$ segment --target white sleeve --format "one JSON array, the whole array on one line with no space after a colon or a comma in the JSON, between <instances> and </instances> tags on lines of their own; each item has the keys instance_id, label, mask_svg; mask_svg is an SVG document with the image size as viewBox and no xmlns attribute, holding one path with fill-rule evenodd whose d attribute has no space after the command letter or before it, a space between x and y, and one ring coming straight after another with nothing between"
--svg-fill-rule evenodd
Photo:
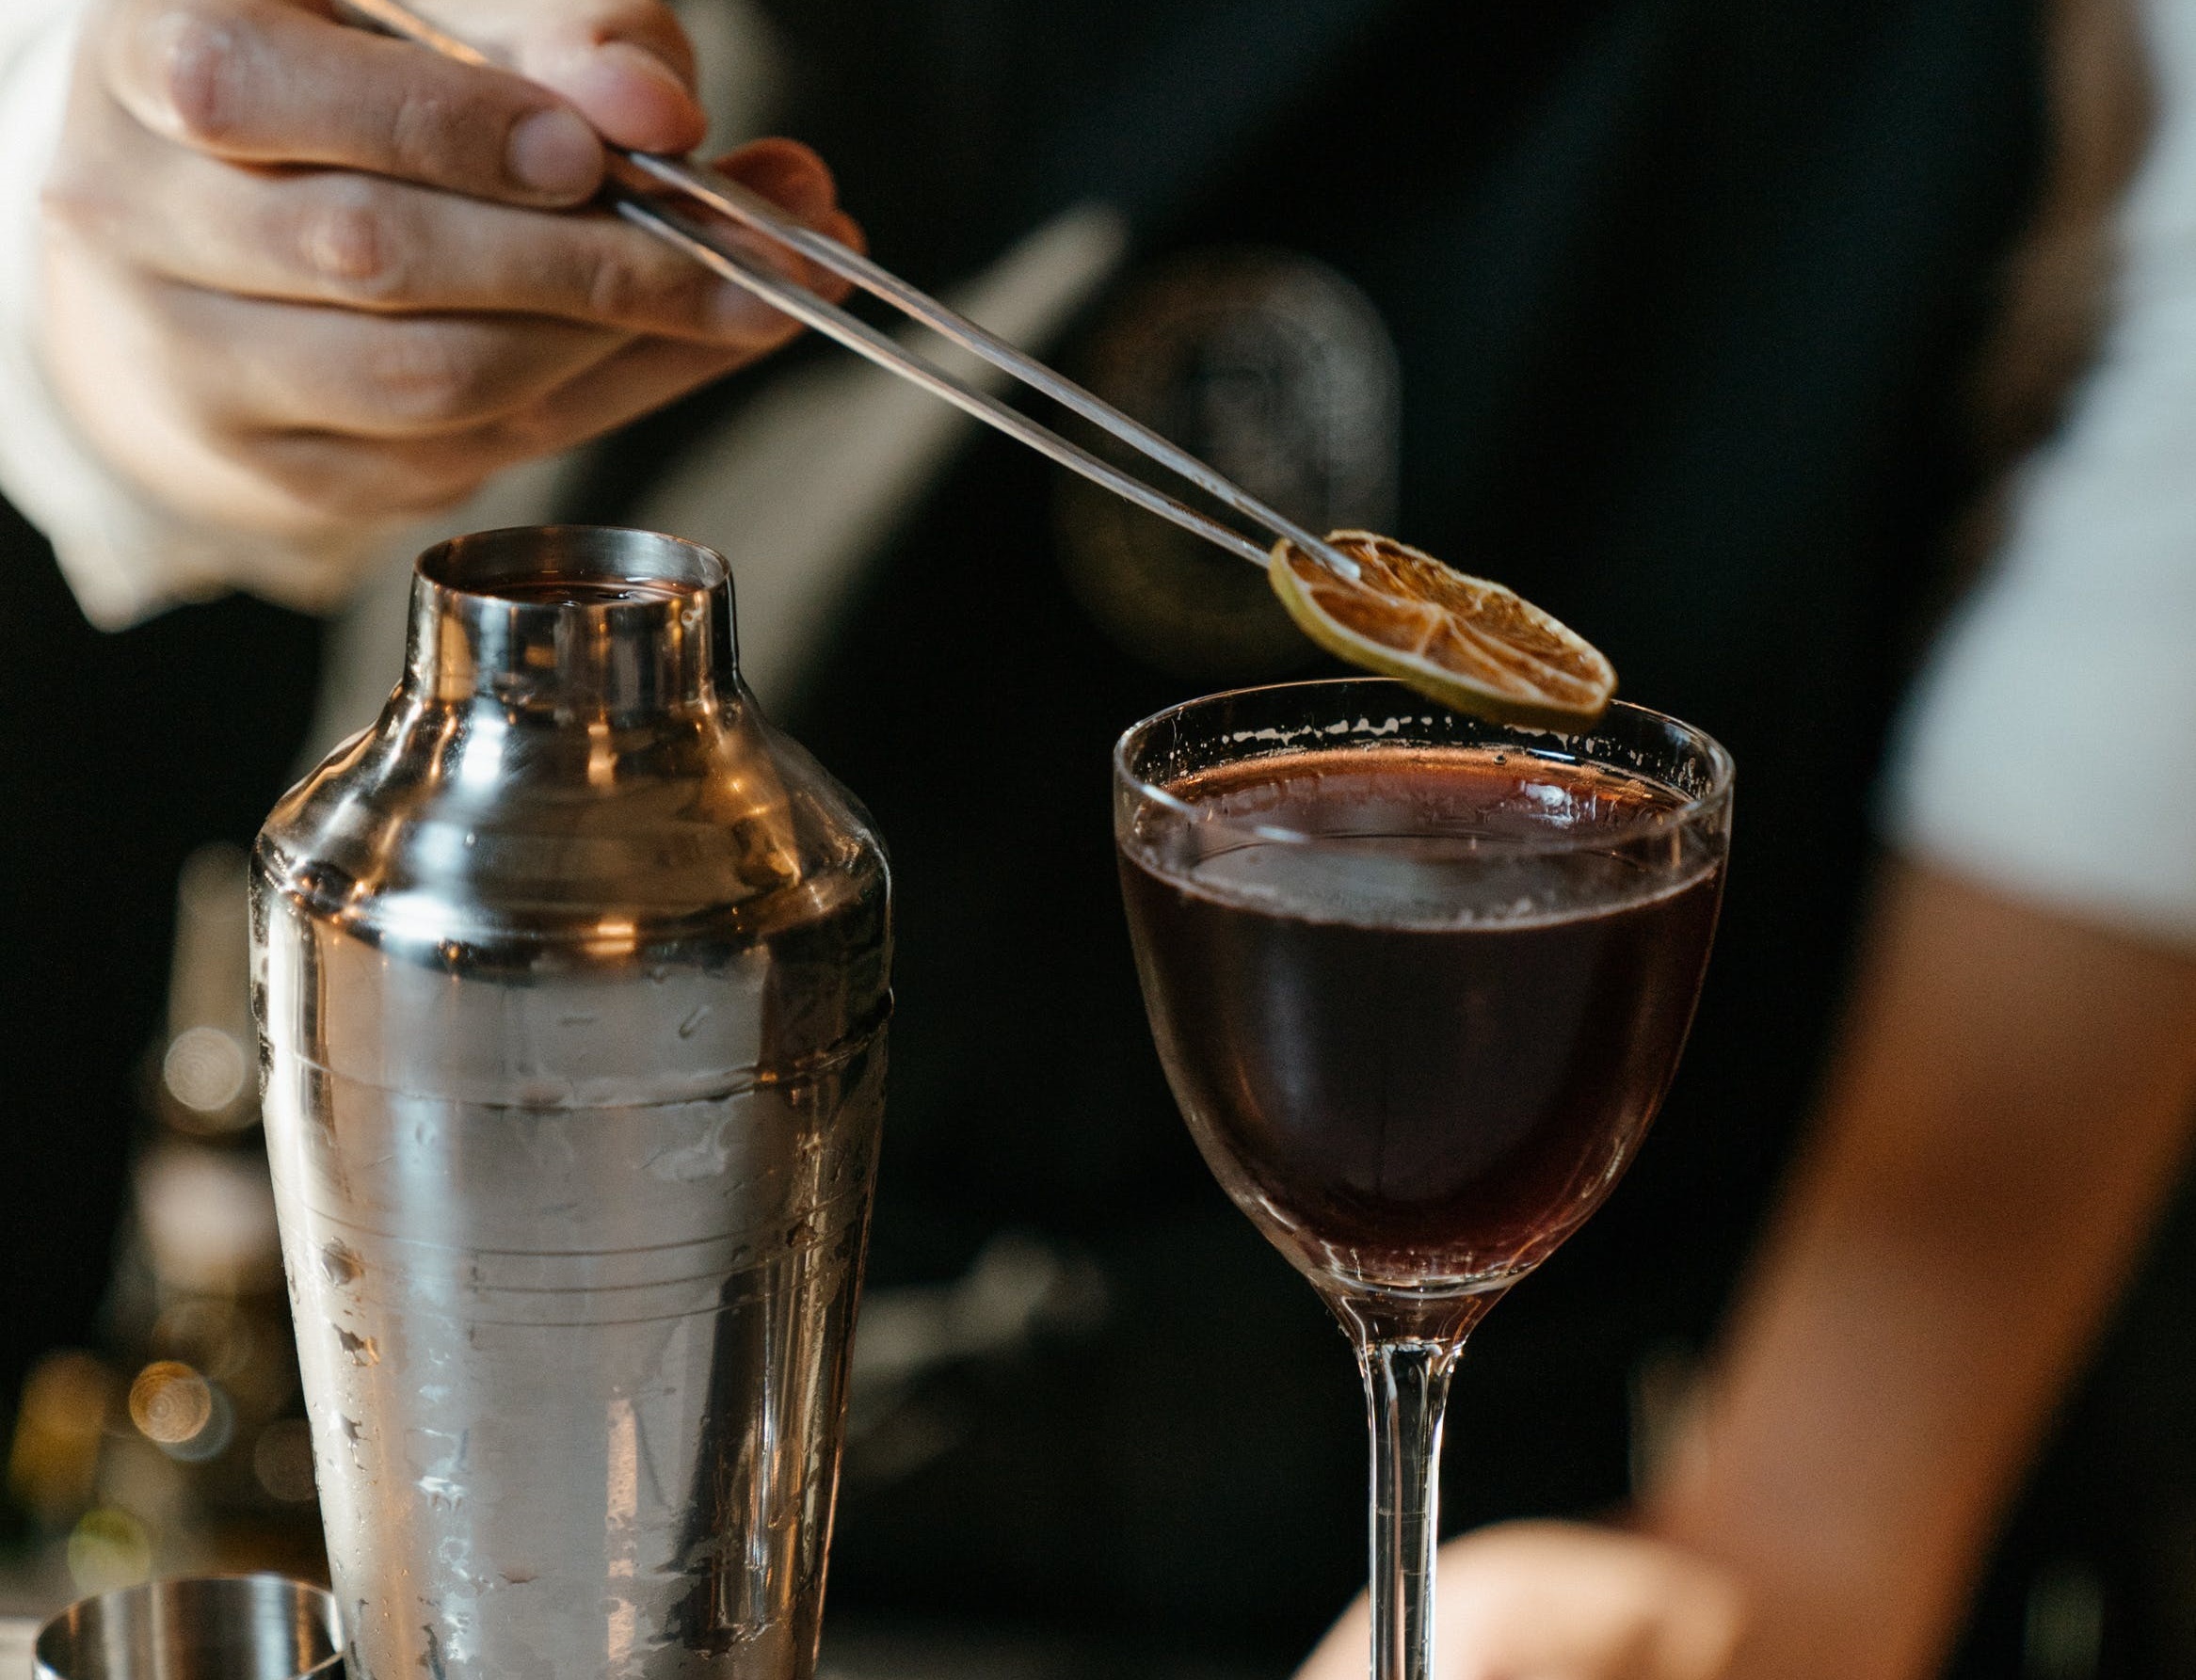
<instances>
[{"instance_id":1,"label":"white sleeve","mask_svg":"<svg viewBox=\"0 0 2196 1680\"><path fill-rule=\"evenodd\" d=\"M2196 948L2196 0L2148 0L2144 14L2159 86L2160 125L2121 215L2123 266L2103 351L2059 435L2031 458L2016 486L2007 540L1989 575L1947 630L1906 706L1884 784L1883 817L1893 845L2028 901L2150 938Z\"/></svg>"},{"instance_id":2,"label":"white sleeve","mask_svg":"<svg viewBox=\"0 0 2196 1680\"><path fill-rule=\"evenodd\" d=\"M193 524L158 505L104 462L78 434L47 383L40 352L40 195L60 131L82 0L0 0L0 492L49 538L86 617L104 628L120 628L173 604L241 589L304 610L325 611L346 598L360 577L413 538L410 523L363 524L314 544L274 541Z\"/></svg>"}]
</instances>

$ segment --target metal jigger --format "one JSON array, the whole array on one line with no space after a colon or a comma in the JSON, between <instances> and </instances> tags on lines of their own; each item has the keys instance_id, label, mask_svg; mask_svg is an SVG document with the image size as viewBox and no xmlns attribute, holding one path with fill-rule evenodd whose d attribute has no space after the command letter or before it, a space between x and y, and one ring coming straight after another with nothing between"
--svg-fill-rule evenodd
<instances>
[{"instance_id":1,"label":"metal jigger","mask_svg":"<svg viewBox=\"0 0 2196 1680\"><path fill-rule=\"evenodd\" d=\"M43 1625L33 1647L37 1680L331 1680L341 1660L340 1635L332 1598L321 1589L270 1575L173 1579L147 1583L82 1600Z\"/></svg>"},{"instance_id":2,"label":"metal jigger","mask_svg":"<svg viewBox=\"0 0 2196 1680\"><path fill-rule=\"evenodd\" d=\"M462 537L421 557L404 678L376 727L341 747L276 808L253 856L255 993L264 1043L264 1115L334 1582L356 1680L806 1679L815 1656L851 1336L881 1111L889 950L887 866L864 814L802 750L765 723L736 675L729 575L709 550L641 532L538 528Z\"/></svg>"}]
</instances>

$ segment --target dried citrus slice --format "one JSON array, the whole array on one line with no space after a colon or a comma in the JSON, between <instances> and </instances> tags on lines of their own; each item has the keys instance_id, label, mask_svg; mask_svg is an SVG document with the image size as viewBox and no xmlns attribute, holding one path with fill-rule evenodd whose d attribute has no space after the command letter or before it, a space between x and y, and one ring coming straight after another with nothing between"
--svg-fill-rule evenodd
<instances>
[{"instance_id":1,"label":"dried citrus slice","mask_svg":"<svg viewBox=\"0 0 2196 1680\"><path fill-rule=\"evenodd\" d=\"M1354 664L1396 678L1451 708L1504 721L1555 728L1576 728L1598 718L1615 691L1615 671L1606 657L1565 626L1502 585L1460 573L1420 551L1372 532L1342 529L1325 539L1357 563L1363 575L1355 581L1336 574L1287 539L1275 545L1268 573L1272 586L1296 624L1320 646Z\"/></svg>"}]
</instances>

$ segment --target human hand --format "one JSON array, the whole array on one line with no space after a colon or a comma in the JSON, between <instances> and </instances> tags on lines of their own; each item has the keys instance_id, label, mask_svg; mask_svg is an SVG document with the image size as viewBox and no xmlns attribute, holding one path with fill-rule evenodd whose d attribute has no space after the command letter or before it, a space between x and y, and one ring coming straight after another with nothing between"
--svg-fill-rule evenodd
<instances>
[{"instance_id":1,"label":"human hand","mask_svg":"<svg viewBox=\"0 0 2196 1680\"><path fill-rule=\"evenodd\" d=\"M1434 1680L1722 1680L1729 1672L1744 1621L1739 1588L1723 1570L1663 1543L1609 1528L1563 1523L1514 1523L1475 1531L1441 1547L1435 1596L1436 1645ZM1370 1640L1369 1611L1362 1596L1332 1629L1299 1672L1296 1680L1362 1680Z\"/></svg>"},{"instance_id":2,"label":"human hand","mask_svg":"<svg viewBox=\"0 0 2196 1680\"><path fill-rule=\"evenodd\" d=\"M603 178L602 136L633 148L682 152L703 138L689 46L666 8L646 0L443 0L439 20L511 70L476 70L336 22L324 0L93 0L80 36L64 132L43 198L44 358L60 402L107 461L173 511L218 528L297 539L458 503L499 469L584 441L768 351L798 330L790 320L610 215L582 209ZM822 161L793 142L773 139L735 152L722 167L821 232L858 242ZM759 239L756 255L830 297L844 287Z\"/></svg>"}]
</instances>

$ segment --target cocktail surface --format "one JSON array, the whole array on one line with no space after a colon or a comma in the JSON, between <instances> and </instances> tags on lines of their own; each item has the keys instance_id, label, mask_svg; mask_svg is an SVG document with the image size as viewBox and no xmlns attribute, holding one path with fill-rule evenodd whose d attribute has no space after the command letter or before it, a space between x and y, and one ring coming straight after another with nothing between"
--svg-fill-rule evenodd
<instances>
[{"instance_id":1,"label":"cocktail surface","mask_svg":"<svg viewBox=\"0 0 2196 1680\"><path fill-rule=\"evenodd\" d=\"M1195 810L1192 856L1159 859L1128 841L1121 858L1126 898L1163 1061L1202 1151L1239 1205L1306 1272L1404 1288L1456 1286L1514 1275L1543 1258L1605 1198L1645 1130L1675 1068L1704 971L1721 893L1721 862L1687 858L1671 822L1684 798L1654 782L1563 759L1487 748L1353 747L1242 760L1180 779L1165 791Z\"/></svg>"}]
</instances>

